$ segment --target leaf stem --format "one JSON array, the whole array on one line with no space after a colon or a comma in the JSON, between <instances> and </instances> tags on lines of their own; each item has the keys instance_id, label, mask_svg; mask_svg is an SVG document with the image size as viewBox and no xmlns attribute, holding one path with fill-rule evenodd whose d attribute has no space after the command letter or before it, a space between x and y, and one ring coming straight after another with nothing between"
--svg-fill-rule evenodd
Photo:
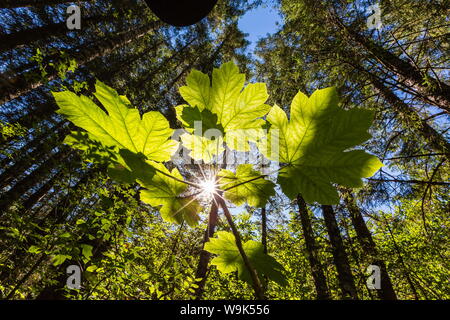
<instances>
[{"instance_id":1,"label":"leaf stem","mask_svg":"<svg viewBox=\"0 0 450 320\"><path fill-rule=\"evenodd\" d=\"M242 242L238 231L232 219L232 217L222 197L218 196L217 199L219 204L222 208L230 226L234 235L236 244L246 267L250 274L252 281L252 285L256 295L257 299L262 300L264 299L264 295L262 287L258 276L255 270L252 266L243 248Z\"/></svg>"}]
</instances>

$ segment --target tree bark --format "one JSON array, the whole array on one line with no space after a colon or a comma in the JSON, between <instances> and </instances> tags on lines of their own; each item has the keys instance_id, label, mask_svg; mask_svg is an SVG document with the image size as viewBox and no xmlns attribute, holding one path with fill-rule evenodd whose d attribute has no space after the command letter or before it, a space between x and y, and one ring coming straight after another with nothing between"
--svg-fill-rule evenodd
<instances>
[{"instance_id":1,"label":"tree bark","mask_svg":"<svg viewBox=\"0 0 450 320\"><path fill-rule=\"evenodd\" d=\"M371 76L371 82L380 95L389 103L398 114L400 120L405 122L405 127L418 133L426 140L435 151L441 152L446 154L446 158L450 161L450 143L424 120L419 115L414 109L410 107L404 102L398 98L396 94L383 84L380 80L373 76Z\"/></svg>"},{"instance_id":2,"label":"tree bark","mask_svg":"<svg viewBox=\"0 0 450 320\"><path fill-rule=\"evenodd\" d=\"M331 299L331 297L326 280L325 274L320 260L318 250L318 246L315 240L314 234L311 221L307 207L306 203L300 194L297 197L297 202L299 209L299 216L301 223L305 240L305 243L308 255L308 259L310 264L313 278L317 294L317 300L327 300Z\"/></svg>"},{"instance_id":3,"label":"tree bark","mask_svg":"<svg viewBox=\"0 0 450 320\"><path fill-rule=\"evenodd\" d=\"M428 86L423 84L425 78L423 73L410 63L402 59L374 42L368 38L360 34L340 21L337 17L334 18L335 23L348 34L351 39L360 45L372 55L387 68L396 74L400 83L403 82L409 87L413 89L419 94L418 97L426 103L431 103L444 110L448 113L450 113L450 86L430 76L427 76L429 84Z\"/></svg>"},{"instance_id":4,"label":"tree bark","mask_svg":"<svg viewBox=\"0 0 450 320\"><path fill-rule=\"evenodd\" d=\"M159 21L154 23L150 23L133 30L114 36L113 37L79 50L76 54L75 59L78 65L84 65L99 57L107 55L119 48L133 41L146 35L160 25ZM5 103L29 92L30 91L39 87L43 84L40 79L34 80L30 80L35 71L31 71L20 75L7 81L0 86L0 104ZM49 81L54 80L57 76L57 70L51 69L47 77Z\"/></svg>"},{"instance_id":5,"label":"tree bark","mask_svg":"<svg viewBox=\"0 0 450 320\"><path fill-rule=\"evenodd\" d=\"M213 201L212 203L208 221L207 229L205 231L203 243L203 247L200 253L199 263L197 267L196 276L197 279L202 278L197 283L198 287L195 291L195 296L196 300L200 300L204 291L204 287L206 282L207 277L206 277L208 270L208 266L210 259L211 255L208 251L204 250L204 246L214 234L218 219L218 209L216 201Z\"/></svg>"},{"instance_id":6,"label":"tree bark","mask_svg":"<svg viewBox=\"0 0 450 320\"><path fill-rule=\"evenodd\" d=\"M332 252L338 275L338 279L343 298L346 299L358 299L358 297L353 275L351 269L340 232L333 209L330 205L322 205L322 210L332 249Z\"/></svg>"},{"instance_id":7,"label":"tree bark","mask_svg":"<svg viewBox=\"0 0 450 320\"><path fill-rule=\"evenodd\" d=\"M0 202L0 215L5 211L16 201L30 188L39 182L42 176L50 172L53 167L53 163L56 162L60 164L72 153L72 149L65 148L60 150L56 153L52 155L42 163L39 167L34 170L28 175L19 181L16 182L13 187L2 195L2 199Z\"/></svg>"},{"instance_id":8,"label":"tree bark","mask_svg":"<svg viewBox=\"0 0 450 320\"><path fill-rule=\"evenodd\" d=\"M264 208L261 208L261 240L263 247L263 252L268 255L267 238L267 216L266 207L262 207ZM262 284L264 295L267 291L269 278L266 276L264 276L264 280Z\"/></svg>"},{"instance_id":9,"label":"tree bark","mask_svg":"<svg viewBox=\"0 0 450 320\"><path fill-rule=\"evenodd\" d=\"M163 44L163 41L158 41L151 46L146 47L142 52L137 52L130 55L124 60L117 63L105 70L101 72L96 75L100 80L110 80L115 76L121 73L125 69L130 66L137 61L141 59L146 57Z\"/></svg>"},{"instance_id":10,"label":"tree bark","mask_svg":"<svg viewBox=\"0 0 450 320\"><path fill-rule=\"evenodd\" d=\"M60 171L57 173L40 187L39 189L34 192L28 197L26 199L23 203L23 206L24 210L28 211L29 210L37 203L54 187L55 183L56 183L61 180L61 175L62 171Z\"/></svg>"},{"instance_id":11,"label":"tree bark","mask_svg":"<svg viewBox=\"0 0 450 320\"><path fill-rule=\"evenodd\" d=\"M69 127L60 128L56 127L52 134L51 138L57 135L56 139L52 141L48 139L43 140L35 139L39 144L36 148L29 153L22 154L20 158L16 159L15 163L11 166L4 170L0 177L0 190L4 188L18 176L31 166L33 161L36 161L40 159L50 152L52 148L49 144L51 142L53 147L60 142L69 131Z\"/></svg>"},{"instance_id":12,"label":"tree bark","mask_svg":"<svg viewBox=\"0 0 450 320\"><path fill-rule=\"evenodd\" d=\"M8 34L0 35L0 52L19 48L25 45L32 43L36 41L48 39L50 34L51 37L59 37L65 34L70 31L67 27L66 21L63 22L50 24L38 27L31 29L27 29L20 31ZM111 21L115 18L111 15L107 16L101 15L90 16L82 19L83 27L94 25L102 21Z\"/></svg>"},{"instance_id":13,"label":"tree bark","mask_svg":"<svg viewBox=\"0 0 450 320\"><path fill-rule=\"evenodd\" d=\"M266 254L268 253L267 244L267 221L266 208L264 207L262 208L261 209L261 239L263 247L264 253Z\"/></svg>"},{"instance_id":14,"label":"tree bark","mask_svg":"<svg viewBox=\"0 0 450 320\"><path fill-rule=\"evenodd\" d=\"M0 4L0 8L16 8L20 7L37 6L54 5L66 3L74 1L62 0L3 0ZM91 0L81 0L84 2L93 1Z\"/></svg>"},{"instance_id":15,"label":"tree bark","mask_svg":"<svg viewBox=\"0 0 450 320\"><path fill-rule=\"evenodd\" d=\"M58 108L56 104L50 96L48 101L41 103L34 107L27 113L16 119L11 122L17 124L28 129L32 128L34 124L44 119L48 119Z\"/></svg>"},{"instance_id":16,"label":"tree bark","mask_svg":"<svg viewBox=\"0 0 450 320\"><path fill-rule=\"evenodd\" d=\"M169 57L162 62L158 67L142 77L136 86L136 88L141 89L143 89L146 83L152 79L158 72L167 67L168 62L169 63L178 56L186 50L193 42L197 40L197 38L195 37L189 41L181 48L174 53Z\"/></svg>"},{"instance_id":17,"label":"tree bark","mask_svg":"<svg viewBox=\"0 0 450 320\"><path fill-rule=\"evenodd\" d=\"M85 184L99 172L96 170L90 170L84 174L76 184L76 185L69 189L67 194L62 197L53 205L51 210L42 219L34 219L33 216L29 218L31 222L41 227L41 229L37 229L36 233L43 236L46 234L43 227L45 225L49 226L51 234L55 228L59 226L67 217L75 206L80 205L73 199L79 199L84 194L79 192L84 188ZM36 238L32 237L28 237L25 244L20 247L16 247L10 255L8 259L12 260L15 268L0 272L0 282L4 282L9 279L13 279L18 276L23 268L28 262L25 258L29 253L27 253L25 248L35 244ZM15 289L10 292L8 296L13 295L15 290L19 288L33 272L31 270L17 282ZM38 265L43 262L47 255L43 254L41 258L38 259ZM75 201L71 204L69 203Z\"/></svg>"},{"instance_id":18,"label":"tree bark","mask_svg":"<svg viewBox=\"0 0 450 320\"><path fill-rule=\"evenodd\" d=\"M390 222L386 222L386 226L389 232L391 238L393 242L394 248L398 256L399 261L402 267L402 272L406 279L413 293L414 297L415 300L419 300L419 298L417 290L411 277L407 267L403 259L403 257L400 249L396 241L392 231L388 223Z\"/></svg>"},{"instance_id":19,"label":"tree bark","mask_svg":"<svg viewBox=\"0 0 450 320\"><path fill-rule=\"evenodd\" d=\"M349 212L353 226L356 232L358 241L370 260L371 264L379 266L381 271L381 289L376 292L381 300L396 300L397 298L389 275L384 261L380 259L376 246L371 234L357 205L353 195L349 190L343 189L342 193L344 201Z\"/></svg>"}]
</instances>

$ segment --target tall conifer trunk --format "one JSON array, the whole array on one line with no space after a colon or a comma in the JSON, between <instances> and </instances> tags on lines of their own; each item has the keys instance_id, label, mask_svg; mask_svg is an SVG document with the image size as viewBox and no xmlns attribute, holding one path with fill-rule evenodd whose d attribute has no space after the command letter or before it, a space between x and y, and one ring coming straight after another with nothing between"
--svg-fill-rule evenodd
<instances>
[{"instance_id":1,"label":"tall conifer trunk","mask_svg":"<svg viewBox=\"0 0 450 320\"><path fill-rule=\"evenodd\" d=\"M77 54L75 58L78 65L84 65L92 61L97 58L110 54L115 50L133 41L146 35L160 25L160 21L154 23L150 23L127 32L109 38L87 47L81 49ZM3 83L0 87L0 104L7 102L27 93L32 90L41 86L42 84L41 80L33 77L34 71L30 71L29 73L22 74L14 78L7 81L9 83ZM57 70L53 69L48 72L47 77L49 81L54 80L58 75Z\"/></svg>"},{"instance_id":2,"label":"tall conifer trunk","mask_svg":"<svg viewBox=\"0 0 450 320\"><path fill-rule=\"evenodd\" d=\"M311 268L311 270L317 294L317 299L322 300L326 300L331 299L330 293L328 287L322 265L319 258L318 249L317 243L316 243L308 210L305 202L301 195L298 195L297 199L297 203L299 208L299 216L301 223L305 240L306 247L308 254L308 258Z\"/></svg>"},{"instance_id":3,"label":"tall conifer trunk","mask_svg":"<svg viewBox=\"0 0 450 320\"><path fill-rule=\"evenodd\" d=\"M379 255L371 234L357 205L353 195L349 190L344 190L342 193L345 203L350 215L353 226L356 232L358 241L363 249L365 254L369 257L371 264L379 266L381 273L381 289L376 292L382 300L396 300L397 298L389 275L386 268L385 262L379 258Z\"/></svg>"},{"instance_id":4,"label":"tall conifer trunk","mask_svg":"<svg viewBox=\"0 0 450 320\"><path fill-rule=\"evenodd\" d=\"M358 299L358 297L354 279L344 245L332 206L328 205L322 205L322 211L326 226L329 236L332 252L338 275L338 279L343 299Z\"/></svg>"},{"instance_id":5,"label":"tall conifer trunk","mask_svg":"<svg viewBox=\"0 0 450 320\"><path fill-rule=\"evenodd\" d=\"M3 0L0 4L0 8L14 8L21 7L34 6L38 6L53 5L67 3L71 1L63 0ZM93 0L83 0L81 1L88 2Z\"/></svg>"}]
</instances>

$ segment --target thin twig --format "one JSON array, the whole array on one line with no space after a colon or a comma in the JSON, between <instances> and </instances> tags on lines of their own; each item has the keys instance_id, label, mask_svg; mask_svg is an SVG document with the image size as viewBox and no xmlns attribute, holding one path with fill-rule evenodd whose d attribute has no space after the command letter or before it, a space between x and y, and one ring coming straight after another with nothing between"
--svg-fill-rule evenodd
<instances>
[{"instance_id":1,"label":"thin twig","mask_svg":"<svg viewBox=\"0 0 450 320\"><path fill-rule=\"evenodd\" d=\"M419 184L439 185L446 186L450 186L450 183L446 182L438 181L431 181L415 180L411 180L391 179L380 179L368 178L367 180L375 182L391 182L400 183Z\"/></svg>"}]
</instances>

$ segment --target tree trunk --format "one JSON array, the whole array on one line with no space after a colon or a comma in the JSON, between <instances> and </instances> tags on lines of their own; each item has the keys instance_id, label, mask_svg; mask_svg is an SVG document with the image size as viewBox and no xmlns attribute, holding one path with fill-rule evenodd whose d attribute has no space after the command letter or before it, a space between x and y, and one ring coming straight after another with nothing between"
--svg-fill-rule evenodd
<instances>
[{"instance_id":1,"label":"tree trunk","mask_svg":"<svg viewBox=\"0 0 450 320\"><path fill-rule=\"evenodd\" d=\"M379 258L375 243L373 240L372 236L356 203L353 195L349 190L345 189L342 191L344 201L349 212L353 226L356 232L358 241L370 260L371 264L379 266L381 271L381 289L376 292L381 300L396 300L397 298L389 275L386 268L385 262Z\"/></svg>"},{"instance_id":2,"label":"tree trunk","mask_svg":"<svg viewBox=\"0 0 450 320\"><path fill-rule=\"evenodd\" d=\"M74 2L73 1L63 0L3 0L0 4L0 9L3 8L14 8L32 6L38 6L53 5L66 3L70 2ZM84 2L93 1L91 0L81 0Z\"/></svg>"},{"instance_id":3,"label":"tree trunk","mask_svg":"<svg viewBox=\"0 0 450 320\"><path fill-rule=\"evenodd\" d=\"M358 297L353 275L351 269L346 252L345 251L344 245L332 206L328 205L322 205L322 210L332 249L332 252L338 275L338 280L342 293L343 299L358 299Z\"/></svg>"},{"instance_id":4,"label":"tree trunk","mask_svg":"<svg viewBox=\"0 0 450 320\"><path fill-rule=\"evenodd\" d=\"M396 74L400 83L403 82L409 87L413 89L418 93L418 97L426 103L431 103L444 110L448 113L450 113L450 86L429 76L427 78L429 85L424 85L425 75L421 73L418 69L408 62L404 60L372 41L368 38L360 34L351 28L345 25L337 18L334 20L339 27L347 32L350 38L360 45L372 55L387 68Z\"/></svg>"},{"instance_id":5,"label":"tree trunk","mask_svg":"<svg viewBox=\"0 0 450 320\"><path fill-rule=\"evenodd\" d=\"M0 35L0 52L19 48L24 45L25 45L41 40L45 40L49 38L49 36L54 37L59 37L65 34L70 31L66 25L66 21L58 23L55 23L38 27L31 29L27 29L13 33L8 34ZM83 27L90 26L94 25L102 21L111 21L115 18L111 15L106 16L102 15L94 15L96 16L87 17L82 19Z\"/></svg>"},{"instance_id":6,"label":"tree trunk","mask_svg":"<svg viewBox=\"0 0 450 320\"><path fill-rule=\"evenodd\" d=\"M49 101L41 103L34 107L27 113L23 115L15 120L11 121L11 123L17 124L23 127L28 129L32 128L34 124L44 119L48 119L58 108L52 97L48 97Z\"/></svg>"},{"instance_id":7,"label":"tree trunk","mask_svg":"<svg viewBox=\"0 0 450 320\"><path fill-rule=\"evenodd\" d=\"M266 254L268 253L267 244L267 220L266 209L264 206L261 210L261 240L263 247L264 253Z\"/></svg>"},{"instance_id":8,"label":"tree trunk","mask_svg":"<svg viewBox=\"0 0 450 320\"><path fill-rule=\"evenodd\" d=\"M66 127L61 129L55 128L56 132L51 132L53 138L56 133L57 137L56 139L52 141L48 139L43 140L35 139L39 144L36 148L29 153L22 154L20 158L16 159L15 163L11 166L4 170L0 176L0 191L4 188L27 169L31 166L33 161L37 161L39 160L51 151L52 147L56 145L63 139L66 133L68 133L69 129L70 128ZM51 146L49 147L50 142Z\"/></svg>"},{"instance_id":9,"label":"tree trunk","mask_svg":"<svg viewBox=\"0 0 450 320\"><path fill-rule=\"evenodd\" d=\"M375 88L394 109L398 114L399 119L405 122L405 127L418 133L426 140L435 151L441 152L446 154L446 158L450 161L450 143L440 134L425 121L421 118L417 112L400 99L388 88L379 80L375 76L371 76L371 82Z\"/></svg>"},{"instance_id":10,"label":"tree trunk","mask_svg":"<svg viewBox=\"0 0 450 320\"><path fill-rule=\"evenodd\" d=\"M147 46L142 52L136 52L129 56L124 60L117 63L111 66L107 69L101 72L96 75L100 80L107 82L117 75L121 75L122 71L127 68L140 59L144 58L150 54L159 47L163 45L164 41L158 41L151 46Z\"/></svg>"},{"instance_id":11,"label":"tree trunk","mask_svg":"<svg viewBox=\"0 0 450 320\"><path fill-rule=\"evenodd\" d=\"M268 255L267 238L267 216L266 207L262 207L264 208L261 208L261 242L263 246L263 252ZM265 274L264 276L264 280L262 284L262 288L264 293L264 295L267 291L269 279Z\"/></svg>"},{"instance_id":12,"label":"tree trunk","mask_svg":"<svg viewBox=\"0 0 450 320\"><path fill-rule=\"evenodd\" d=\"M195 291L195 296L197 300L200 300L204 291L204 287L206 282L207 277L206 277L208 270L208 266L211 255L212 254L202 248L196 273L196 278L201 280L197 282L198 287ZM203 247L209 240L214 234L218 219L218 209L216 201L212 201L211 208L209 216L207 228L205 231L203 243Z\"/></svg>"},{"instance_id":13,"label":"tree trunk","mask_svg":"<svg viewBox=\"0 0 450 320\"><path fill-rule=\"evenodd\" d=\"M36 234L43 236L47 234L51 234L55 228L59 226L66 218L69 215L73 208L80 204L73 200L78 199L84 194L79 191L82 191L86 183L98 173L98 171L94 169L84 174L76 184L76 185L69 189L67 194L60 198L44 218L40 219L29 218L31 222L41 227L42 228L36 230ZM36 244L36 238L32 237L28 237L25 244L20 247L16 247L10 255L8 259L13 261L14 268L0 272L0 282L4 282L9 279L13 279L18 276L23 268L28 262L25 258L28 254L25 249L32 245ZM21 286L34 271L34 267L19 280L15 286L15 288L9 295L15 293L13 292ZM49 226L51 232L47 233L45 232L44 225ZM37 262L38 265L44 261L41 256ZM47 255L43 254L43 258L47 258ZM73 204L69 205L72 200Z\"/></svg>"},{"instance_id":14,"label":"tree trunk","mask_svg":"<svg viewBox=\"0 0 450 320\"><path fill-rule=\"evenodd\" d=\"M208 269L208 265L212 254L205 250L204 251L204 246L214 234L219 219L218 212L218 208L219 204L218 200L221 195L214 194L214 197L211 206L210 214L209 215L207 228L205 231L202 250L201 249L200 255L199 262L196 273L196 278L202 278L198 283L197 281L198 288L196 289L194 294L196 298L196 300L200 300L204 291L204 287L206 282ZM222 169L226 169L226 160L221 165ZM219 177L215 177L216 181ZM225 156L227 151L225 149Z\"/></svg>"},{"instance_id":15,"label":"tree trunk","mask_svg":"<svg viewBox=\"0 0 450 320\"><path fill-rule=\"evenodd\" d=\"M308 210L305 202L301 195L297 195L297 202L299 209L299 215L303 231L308 257L317 294L317 300L327 300L331 299L330 293L327 284L325 275L319 256L317 243L316 243Z\"/></svg>"},{"instance_id":16,"label":"tree trunk","mask_svg":"<svg viewBox=\"0 0 450 320\"><path fill-rule=\"evenodd\" d=\"M388 229L391 238L393 242L394 248L398 256L399 261L402 267L402 272L406 279L413 293L414 297L415 300L419 300L419 298L417 290L411 277L407 267L403 259L403 257L400 249L396 241L392 231L389 225L389 222L387 222L386 226Z\"/></svg>"},{"instance_id":17,"label":"tree trunk","mask_svg":"<svg viewBox=\"0 0 450 320\"><path fill-rule=\"evenodd\" d=\"M39 167L34 170L28 175L19 181L16 182L13 187L2 195L2 199L0 203L0 212L4 212L16 201L30 188L35 185L40 181L42 177L53 169L53 165L56 161L59 165L72 153L72 149L64 148L52 155L42 163Z\"/></svg>"},{"instance_id":18,"label":"tree trunk","mask_svg":"<svg viewBox=\"0 0 450 320\"><path fill-rule=\"evenodd\" d=\"M76 53L75 59L78 65L84 65L99 57L107 55L119 48L133 41L146 35L160 25L159 21L154 23L150 23L131 31L120 34L85 48ZM31 71L24 74L19 75L13 79L9 79L6 84L2 84L0 87L0 105L27 93L32 90L37 88L43 84L40 79L34 80L29 80L36 71ZM57 76L57 70L51 69L47 77L49 81L54 80Z\"/></svg>"},{"instance_id":19,"label":"tree trunk","mask_svg":"<svg viewBox=\"0 0 450 320\"><path fill-rule=\"evenodd\" d=\"M46 121L54 126L50 127L44 123L45 128L41 128L40 132L36 133L35 137L31 140L27 142L28 139L24 139L26 144L22 147L11 153L18 154L22 155L28 153L27 149L28 150L32 149L41 144L45 140L49 139L49 137L53 136L55 132L59 131L67 122L64 120L57 122L50 118ZM9 137L0 141L0 143L5 145L9 142L12 146L21 139L17 137ZM0 167L6 166L11 159L7 158L1 160ZM32 125L27 129L31 129L33 127ZM12 158L18 158L13 156L12 156Z\"/></svg>"},{"instance_id":20,"label":"tree trunk","mask_svg":"<svg viewBox=\"0 0 450 320\"><path fill-rule=\"evenodd\" d=\"M62 170L57 173L50 179L42 185L39 189L34 192L23 202L23 206L24 210L28 211L29 210L45 196L47 195L47 194L54 186L58 181L61 181Z\"/></svg>"},{"instance_id":21,"label":"tree trunk","mask_svg":"<svg viewBox=\"0 0 450 320\"><path fill-rule=\"evenodd\" d=\"M136 88L141 89L143 89L146 83L152 79L157 73L163 69L174 59L186 50L197 38L195 37L189 41L181 48L174 53L168 58L163 61L158 67L142 77L136 86Z\"/></svg>"}]
</instances>

